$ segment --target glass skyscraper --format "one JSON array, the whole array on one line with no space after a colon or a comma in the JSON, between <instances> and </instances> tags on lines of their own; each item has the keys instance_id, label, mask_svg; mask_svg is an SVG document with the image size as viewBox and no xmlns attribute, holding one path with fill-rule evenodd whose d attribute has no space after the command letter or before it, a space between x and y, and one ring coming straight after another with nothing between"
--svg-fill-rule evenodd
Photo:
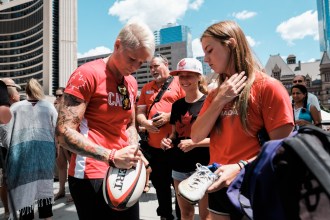
<instances>
[{"instance_id":1,"label":"glass skyscraper","mask_svg":"<svg viewBox=\"0 0 330 220\"><path fill-rule=\"evenodd\" d=\"M192 51L192 39L191 32L189 27L182 25L170 24L165 27L159 30L159 39L160 45L163 45L171 43L183 42L187 42L187 57L191 57L193 56Z\"/></svg>"},{"instance_id":2,"label":"glass skyscraper","mask_svg":"<svg viewBox=\"0 0 330 220\"><path fill-rule=\"evenodd\" d=\"M317 0L318 20L319 35L320 49L321 52L327 51L328 54L330 54L330 0Z\"/></svg>"}]
</instances>

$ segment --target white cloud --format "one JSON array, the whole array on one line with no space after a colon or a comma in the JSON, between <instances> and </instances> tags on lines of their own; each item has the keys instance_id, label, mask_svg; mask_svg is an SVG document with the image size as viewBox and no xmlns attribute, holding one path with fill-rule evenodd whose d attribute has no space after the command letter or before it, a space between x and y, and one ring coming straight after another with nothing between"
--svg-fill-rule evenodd
<instances>
[{"instance_id":1,"label":"white cloud","mask_svg":"<svg viewBox=\"0 0 330 220\"><path fill-rule=\"evenodd\" d=\"M286 41L290 45L294 45L293 41L298 39L302 39L308 36L312 36L314 40L318 40L318 26L317 11L312 12L314 11L309 10L300 15L293 17L277 26L276 31L276 32L280 33L282 39Z\"/></svg>"},{"instance_id":2,"label":"white cloud","mask_svg":"<svg viewBox=\"0 0 330 220\"><path fill-rule=\"evenodd\" d=\"M196 0L194 1L189 4L189 8L190 8L194 10L198 10L203 3L204 3L204 0Z\"/></svg>"},{"instance_id":3,"label":"white cloud","mask_svg":"<svg viewBox=\"0 0 330 220\"><path fill-rule=\"evenodd\" d=\"M78 58L86 57L91 56L100 55L110 53L113 51L108 48L103 46L98 46L100 47L97 47L93 49L91 49L87 52L80 54L82 53L79 53L77 54Z\"/></svg>"},{"instance_id":4,"label":"white cloud","mask_svg":"<svg viewBox=\"0 0 330 220\"><path fill-rule=\"evenodd\" d=\"M231 15L237 19L241 20L245 20L253 17L257 15L257 13L255 12L244 10L240 12L235 13L237 12L235 12Z\"/></svg>"},{"instance_id":5,"label":"white cloud","mask_svg":"<svg viewBox=\"0 0 330 220\"><path fill-rule=\"evenodd\" d=\"M187 10L191 9L194 10L198 10L202 4L203 4L204 0L164 0L160 1L154 0L117 0L110 8L108 13L113 16L118 16L120 22L125 23L132 19L137 19L141 20L147 24L152 30L156 30L169 23L176 23L176 21L183 17Z\"/></svg>"},{"instance_id":6,"label":"white cloud","mask_svg":"<svg viewBox=\"0 0 330 220\"><path fill-rule=\"evenodd\" d=\"M250 36L246 36L246 38L250 46L251 47L252 47L256 46L260 44L261 43L256 41Z\"/></svg>"},{"instance_id":7,"label":"white cloud","mask_svg":"<svg viewBox=\"0 0 330 220\"><path fill-rule=\"evenodd\" d=\"M204 56L204 51L203 51L201 43L199 38L195 38L194 40L193 38L192 45L193 57Z\"/></svg>"}]
</instances>

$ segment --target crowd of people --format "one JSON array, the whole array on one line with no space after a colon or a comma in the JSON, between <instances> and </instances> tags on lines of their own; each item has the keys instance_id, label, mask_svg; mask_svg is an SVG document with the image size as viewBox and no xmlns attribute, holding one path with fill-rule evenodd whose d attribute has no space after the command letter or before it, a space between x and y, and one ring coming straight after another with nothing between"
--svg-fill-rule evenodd
<instances>
[{"instance_id":1,"label":"crowd of people","mask_svg":"<svg viewBox=\"0 0 330 220\"><path fill-rule=\"evenodd\" d=\"M0 193L7 218L10 212L15 215L18 210L21 219L34 219L34 205L38 204L39 218L52 219L52 205L54 201L65 196L65 183L67 179L70 191L67 201L74 202L79 219L103 219L104 215L111 219L139 219L139 202L124 211L113 210L104 200L102 189L103 179L109 166L125 169L132 168L142 159L155 189L158 202L157 214L162 220L175 218L172 208L172 186L175 191L175 211L177 219L194 220L194 204L198 203L200 219L226 220L243 218L232 205L226 193L228 187L245 165L253 161L260 151L259 132L264 129L271 140L287 137L294 129L309 124L320 126L322 120L318 100L313 94L308 93L304 76L295 76L291 90L291 97L279 81L267 75L255 57L241 28L233 21L221 21L210 26L203 32L200 39L205 55L204 59L217 75L216 84L208 89L201 62L193 58L183 58L172 72L166 57L160 54L154 54L155 48L154 35L147 25L140 22L130 22L121 29L113 45L113 52L110 56L83 64L73 72L66 86L57 89L55 103L46 102L41 85L34 79L29 80L26 86L27 100L20 101L18 92L20 88L11 78L0 79L0 134L4 161L0 164L7 174L6 182L0 182ZM136 79L131 75L145 62L149 62L150 72L154 80L144 85L137 102L138 87ZM212 171L214 177L205 192L200 185L205 183L196 177L206 175L210 164L217 164ZM58 169L59 191L53 195L54 164ZM184 196L185 191L201 194L197 201ZM148 174L144 193L149 191L149 176Z\"/></svg>"}]
</instances>

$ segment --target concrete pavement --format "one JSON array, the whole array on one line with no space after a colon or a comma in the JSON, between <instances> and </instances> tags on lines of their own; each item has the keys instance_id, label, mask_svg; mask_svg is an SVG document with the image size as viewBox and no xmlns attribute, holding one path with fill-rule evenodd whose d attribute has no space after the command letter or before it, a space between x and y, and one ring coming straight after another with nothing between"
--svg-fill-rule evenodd
<instances>
[{"instance_id":1,"label":"concrete pavement","mask_svg":"<svg viewBox=\"0 0 330 220\"><path fill-rule=\"evenodd\" d=\"M156 220L160 219L156 213L156 209L158 206L155 190L151 185L149 192L142 195L140 199L140 220ZM78 216L77 216L75 207L73 202L66 205L66 198L62 198L58 200L53 204L53 215L54 213L53 220L78 220ZM0 201L0 219L4 219L4 209L2 204ZM58 182L54 182L54 192L57 192L59 187ZM195 219L199 219L198 216L198 210L199 209L195 208L196 212L195 213ZM69 191L67 183L66 184L66 192L68 193ZM35 219L38 219L38 215L36 212ZM173 211L174 209L174 198L173 200ZM174 211L172 215L175 215ZM37 210L37 208L34 209Z\"/></svg>"}]
</instances>

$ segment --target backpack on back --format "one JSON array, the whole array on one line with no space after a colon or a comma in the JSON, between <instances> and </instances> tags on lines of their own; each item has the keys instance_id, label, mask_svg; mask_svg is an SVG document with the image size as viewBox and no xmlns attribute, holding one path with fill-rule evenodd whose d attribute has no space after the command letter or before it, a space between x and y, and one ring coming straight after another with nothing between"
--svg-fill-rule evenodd
<instances>
[{"instance_id":1,"label":"backpack on back","mask_svg":"<svg viewBox=\"0 0 330 220\"><path fill-rule=\"evenodd\" d=\"M330 134L314 126L305 126L300 128L298 132L291 133L291 136L281 140L275 140L269 141L264 144L260 153L256 159L245 167L229 187L227 193L234 206L241 212L251 219L260 220L278 220L313 219L312 216L316 213L322 216L313 217L316 219L329 219L330 213Z\"/></svg>"}]
</instances>

